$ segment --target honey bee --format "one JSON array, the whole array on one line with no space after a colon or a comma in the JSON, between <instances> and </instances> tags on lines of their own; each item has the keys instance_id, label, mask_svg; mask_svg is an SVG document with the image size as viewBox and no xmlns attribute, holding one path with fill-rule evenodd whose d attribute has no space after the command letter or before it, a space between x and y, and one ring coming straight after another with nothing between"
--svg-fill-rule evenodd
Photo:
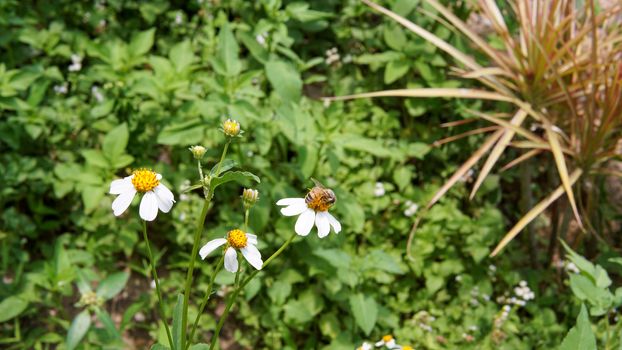
<instances>
[{"instance_id":1,"label":"honey bee","mask_svg":"<svg viewBox=\"0 0 622 350\"><path fill-rule=\"evenodd\" d=\"M331 206L335 204L336 200L336 196L332 190L324 187L320 182L315 179L311 178L315 185L308 193L305 197L305 201L308 207L317 211L327 211Z\"/></svg>"}]
</instances>

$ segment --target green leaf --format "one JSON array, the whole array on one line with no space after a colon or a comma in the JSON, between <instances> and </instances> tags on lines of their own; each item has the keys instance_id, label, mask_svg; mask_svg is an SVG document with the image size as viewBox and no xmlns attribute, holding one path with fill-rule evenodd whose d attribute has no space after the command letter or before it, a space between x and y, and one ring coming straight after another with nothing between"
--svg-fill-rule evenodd
<instances>
[{"instance_id":1,"label":"green leaf","mask_svg":"<svg viewBox=\"0 0 622 350\"><path fill-rule=\"evenodd\" d=\"M197 143L201 141L205 132L205 126L199 118L194 119L179 123L173 123L163 128L158 137L156 142L167 145L185 145Z\"/></svg>"},{"instance_id":2,"label":"green leaf","mask_svg":"<svg viewBox=\"0 0 622 350\"><path fill-rule=\"evenodd\" d=\"M100 150L92 149L85 149L80 152L85 159L87 163L96 167L107 169L110 165L110 163Z\"/></svg>"},{"instance_id":3,"label":"green leaf","mask_svg":"<svg viewBox=\"0 0 622 350\"><path fill-rule=\"evenodd\" d=\"M370 296L366 296L361 293L350 295L349 302L351 311L355 319L356 323L366 335L370 334L376 322L378 314L378 308L374 299Z\"/></svg>"},{"instance_id":4,"label":"green leaf","mask_svg":"<svg viewBox=\"0 0 622 350\"><path fill-rule=\"evenodd\" d=\"M384 39L388 46L392 49L398 51L402 51L407 42L407 39L405 34L401 27L396 25L385 25L383 35L384 33Z\"/></svg>"},{"instance_id":5,"label":"green leaf","mask_svg":"<svg viewBox=\"0 0 622 350\"><path fill-rule=\"evenodd\" d=\"M110 275L100 283L96 291L97 295L101 297L106 300L110 299L117 295L125 286L129 278L129 274L126 272L119 272Z\"/></svg>"},{"instance_id":6,"label":"green leaf","mask_svg":"<svg viewBox=\"0 0 622 350\"><path fill-rule=\"evenodd\" d=\"M76 316L72 322L67 335L66 343L66 347L68 350L72 350L76 348L88 331L90 327L91 323L91 317L88 310L84 310Z\"/></svg>"},{"instance_id":7,"label":"green leaf","mask_svg":"<svg viewBox=\"0 0 622 350\"><path fill-rule=\"evenodd\" d=\"M14 318L18 316L28 307L29 303L25 300L18 296L10 296L0 301L0 323Z\"/></svg>"},{"instance_id":8,"label":"green leaf","mask_svg":"<svg viewBox=\"0 0 622 350\"><path fill-rule=\"evenodd\" d=\"M126 123L122 123L107 133L103 140L102 149L103 152L107 159L112 160L124 153L126 147L129 139L129 131Z\"/></svg>"},{"instance_id":9,"label":"green leaf","mask_svg":"<svg viewBox=\"0 0 622 350\"><path fill-rule=\"evenodd\" d=\"M136 57L141 56L145 54L150 51L151 47L153 46L154 40L155 28L151 28L151 29L137 33L132 39L129 45L129 51L131 56Z\"/></svg>"},{"instance_id":10,"label":"green leaf","mask_svg":"<svg viewBox=\"0 0 622 350\"><path fill-rule=\"evenodd\" d=\"M107 333L110 338L116 340L121 339L121 336L119 332L116 328L114 323L107 311L99 308L95 308L95 312L98 318L104 326Z\"/></svg>"},{"instance_id":11,"label":"green leaf","mask_svg":"<svg viewBox=\"0 0 622 350\"><path fill-rule=\"evenodd\" d=\"M230 76L235 76L239 74L242 68L241 62L238 57L239 51L239 46L230 28L228 22L221 28L218 39L218 47L217 56L219 63L223 66L225 75Z\"/></svg>"},{"instance_id":12,"label":"green leaf","mask_svg":"<svg viewBox=\"0 0 622 350\"><path fill-rule=\"evenodd\" d=\"M219 171L221 174L233 168L234 167L238 166L238 164L235 160L229 159L228 159L223 160L223 161ZM217 170L220 163L221 162L219 162L214 165L210 171L210 176L214 176Z\"/></svg>"},{"instance_id":13,"label":"green leaf","mask_svg":"<svg viewBox=\"0 0 622 350\"><path fill-rule=\"evenodd\" d=\"M369 153L376 156L381 157L393 157L397 155L398 150L392 150L388 148L384 147L380 141L352 134L348 135L342 135L338 141L345 148Z\"/></svg>"},{"instance_id":14,"label":"green leaf","mask_svg":"<svg viewBox=\"0 0 622 350\"><path fill-rule=\"evenodd\" d=\"M189 67L196 59L191 44L187 39L177 44L172 47L169 54L170 60L175 67L177 72L183 71Z\"/></svg>"},{"instance_id":15,"label":"green leaf","mask_svg":"<svg viewBox=\"0 0 622 350\"><path fill-rule=\"evenodd\" d=\"M182 294L178 294L177 302L174 309L173 318L172 334L173 340L173 350L180 350L182 341L182 324L183 306L183 302L184 298Z\"/></svg>"},{"instance_id":16,"label":"green leaf","mask_svg":"<svg viewBox=\"0 0 622 350\"><path fill-rule=\"evenodd\" d=\"M151 348L151 350L170 350L170 348L161 344L157 343L159 344L154 344ZM192 347L191 348L192 350Z\"/></svg>"},{"instance_id":17,"label":"green leaf","mask_svg":"<svg viewBox=\"0 0 622 350\"><path fill-rule=\"evenodd\" d=\"M297 164L304 178L309 178L313 173L315 169L317 163L319 159L318 147L314 147L313 145L305 145L298 148L298 160Z\"/></svg>"},{"instance_id":18,"label":"green leaf","mask_svg":"<svg viewBox=\"0 0 622 350\"><path fill-rule=\"evenodd\" d=\"M571 329L562 342L558 350L595 350L597 349L595 336L592 330L591 325L585 305L582 303L580 312L577 318L576 325Z\"/></svg>"},{"instance_id":19,"label":"green leaf","mask_svg":"<svg viewBox=\"0 0 622 350\"><path fill-rule=\"evenodd\" d=\"M243 43L247 48L253 57L263 64L267 62L269 58L269 54L267 50L261 45L257 41L253 36L246 32L239 32L238 34Z\"/></svg>"},{"instance_id":20,"label":"green leaf","mask_svg":"<svg viewBox=\"0 0 622 350\"><path fill-rule=\"evenodd\" d=\"M302 88L303 84L299 72L289 64L279 60L270 60L265 66L266 74L269 81L276 93L285 101L298 102L300 99L302 92Z\"/></svg>"},{"instance_id":21,"label":"green leaf","mask_svg":"<svg viewBox=\"0 0 622 350\"><path fill-rule=\"evenodd\" d=\"M211 179L210 185L213 191L219 186L223 184L228 182L235 181L243 185L247 185L248 181L254 181L260 184L260 178L253 174L249 172L243 171L231 171L226 173L219 177L215 177Z\"/></svg>"},{"instance_id":22,"label":"green leaf","mask_svg":"<svg viewBox=\"0 0 622 350\"><path fill-rule=\"evenodd\" d=\"M384 80L385 84L390 84L394 82L406 74L410 70L410 65L408 61L404 59L399 59L401 60L390 61L387 65L385 69L384 76Z\"/></svg>"}]
</instances>

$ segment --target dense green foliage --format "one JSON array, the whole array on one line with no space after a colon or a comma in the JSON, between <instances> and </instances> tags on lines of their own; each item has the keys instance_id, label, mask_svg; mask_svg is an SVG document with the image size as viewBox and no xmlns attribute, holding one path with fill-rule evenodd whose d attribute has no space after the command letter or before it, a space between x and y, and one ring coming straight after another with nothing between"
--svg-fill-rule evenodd
<instances>
[{"instance_id":1,"label":"dense green foliage","mask_svg":"<svg viewBox=\"0 0 622 350\"><path fill-rule=\"evenodd\" d=\"M260 199L250 218L250 231L260 236L259 250L267 257L293 232L294 219L281 216L274 203L282 197L304 197L313 176L335 191L338 201L334 211L344 230L321 240L314 234L296 240L281 257L247 286L221 335L223 343L256 349L351 349L391 332L401 343L429 349L550 349L559 345L582 311L572 337L592 332L586 312L601 318L595 333L602 342L610 314L613 335L615 307L622 302L622 293L610 292L597 267L584 265L569 283L563 269L533 269L521 242L494 260L487 256L506 230L504 215L515 217L515 207L502 201L500 184L510 186L516 181L512 172L502 179L491 174L474 200L466 201L466 187L458 186L429 212L413 240L413 262L406 257L406 243L418 204L423 205L478 141L477 137L434 148L429 145L449 133L438 124L459 119L464 108L482 108L477 101L381 99L325 104L318 97L385 89L397 86L460 87L462 83L450 75L448 58L432 46L355 1L166 1L30 2L0 1L0 239L2 252L0 294L0 344L12 349L145 348L156 341L166 344L164 329L157 321L156 304L136 205L120 218L112 216L109 182L144 166L160 172L178 200L170 214L161 214L149 225L170 316L182 285L192 243L192 233L203 202L200 191L183 192L198 180L196 163L187 147L198 143L207 147L206 164L216 164L225 140L218 127L228 116L239 120L245 133L232 144L228 157L260 177ZM202 244L244 223L240 185L229 183L219 188L201 240ZM464 46L462 40L421 12L431 11L417 2L397 0L384 4L457 46ZM201 321L200 336L207 343L234 276L223 270L216 278L217 291ZM190 312L193 318L216 259L199 260ZM523 279L536 294L522 306L508 302ZM466 18L468 8L455 8L456 13ZM90 296L98 306L85 308ZM506 199L519 195L509 190Z\"/></svg>"}]
</instances>

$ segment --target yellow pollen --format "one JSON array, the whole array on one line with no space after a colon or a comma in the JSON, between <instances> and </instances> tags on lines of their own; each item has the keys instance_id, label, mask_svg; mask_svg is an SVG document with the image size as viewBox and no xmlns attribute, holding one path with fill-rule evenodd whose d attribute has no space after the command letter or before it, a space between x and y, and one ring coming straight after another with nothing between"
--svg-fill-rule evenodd
<instances>
[{"instance_id":1,"label":"yellow pollen","mask_svg":"<svg viewBox=\"0 0 622 350\"><path fill-rule=\"evenodd\" d=\"M234 248L239 249L243 248L247 246L247 239L246 233L238 229L235 229L228 232L227 240L230 246Z\"/></svg>"},{"instance_id":2,"label":"yellow pollen","mask_svg":"<svg viewBox=\"0 0 622 350\"><path fill-rule=\"evenodd\" d=\"M133 172L132 183L135 188L138 192L146 192L150 191L160 184L156 173L150 170L146 169L140 169Z\"/></svg>"},{"instance_id":3,"label":"yellow pollen","mask_svg":"<svg viewBox=\"0 0 622 350\"><path fill-rule=\"evenodd\" d=\"M393 336L389 334L387 335L386 335L382 337L382 341L386 343L387 342L391 341L393 338Z\"/></svg>"},{"instance_id":4,"label":"yellow pollen","mask_svg":"<svg viewBox=\"0 0 622 350\"><path fill-rule=\"evenodd\" d=\"M410 346L404 346L403 345L402 350L414 350L414 348Z\"/></svg>"},{"instance_id":5,"label":"yellow pollen","mask_svg":"<svg viewBox=\"0 0 622 350\"><path fill-rule=\"evenodd\" d=\"M327 202L320 196L318 196L314 198L308 203L307 204L308 208L310 208L316 211L317 212L323 212L328 211L331 205L332 204Z\"/></svg>"}]
</instances>

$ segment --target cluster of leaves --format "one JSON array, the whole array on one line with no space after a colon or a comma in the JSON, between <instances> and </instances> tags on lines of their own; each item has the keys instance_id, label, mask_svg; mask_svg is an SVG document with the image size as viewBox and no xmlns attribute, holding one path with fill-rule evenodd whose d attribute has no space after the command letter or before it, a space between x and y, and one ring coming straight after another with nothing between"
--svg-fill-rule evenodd
<instances>
[{"instance_id":1,"label":"cluster of leaves","mask_svg":"<svg viewBox=\"0 0 622 350\"><path fill-rule=\"evenodd\" d=\"M385 23L359 2L217 1L178 2L168 1L133 2L111 0L93 3L58 1L26 5L16 0L0 2L0 83L0 182L0 239L2 252L0 294L0 343L12 349L41 349L78 346L147 347L156 339L166 344L164 328L156 323L155 295L151 291L145 245L139 241L141 225L136 214L114 219L110 209L112 198L106 195L110 181L143 166L161 172L178 199L170 215L163 215L150 230L161 272L167 305L175 305L175 297L190 253L193 222L201 208L202 192L185 192L196 180L196 164L186 147L195 143L207 147L206 162L217 163L223 138L217 126L230 115L241 122L245 137L231 146L230 158L261 176L260 197L249 226L261 237L260 251L271 252L292 232L292 218L281 218L273 203L280 198L303 195L312 175L334 190L339 200L334 210L345 230L322 241L314 237L292 244L273 266L248 285L222 335L252 348L303 348L350 349L365 339L376 339L391 331L406 343L429 348L514 348L552 347L561 342L571 312L557 285L543 287L543 299L512 315L505 324L503 340L493 334L493 322L501 306L495 300L527 275L534 286L548 279L548 273L515 270L525 262L522 253L501 257L496 274L490 274L488 252L504 231L497 177L488 176L473 204L463 204L464 188L460 186L431 210L414 243L415 261L405 258L406 241L413 218L404 214L410 202L424 204L438 190L444 177L456 170L464 155L481 141L478 136L438 148L427 146L445 133L434 127L461 111L479 109L482 102L395 100L323 104L317 97L383 89L389 86L455 88L461 85L448 74L446 53L393 23ZM218 207L208 215L204 238L222 237L233 223L243 222L240 195L228 184L222 184ZM388 1L387 7L459 47L464 43L445 28L419 13L431 10L415 1ZM87 286L96 285L97 293L121 273L130 277L124 292L101 295L102 304L86 307L78 304ZM218 309L233 284L232 274L220 273L215 280L218 291L207 310ZM200 300L211 270L210 264L199 264L193 301ZM205 314L198 335L207 340L216 318ZM474 287L489 297L472 304ZM328 62L326 51L336 47L340 59ZM376 182L382 182L384 194L375 193ZM459 8L460 16L468 16L468 8ZM190 320L198 310L192 302Z\"/></svg>"}]
</instances>

